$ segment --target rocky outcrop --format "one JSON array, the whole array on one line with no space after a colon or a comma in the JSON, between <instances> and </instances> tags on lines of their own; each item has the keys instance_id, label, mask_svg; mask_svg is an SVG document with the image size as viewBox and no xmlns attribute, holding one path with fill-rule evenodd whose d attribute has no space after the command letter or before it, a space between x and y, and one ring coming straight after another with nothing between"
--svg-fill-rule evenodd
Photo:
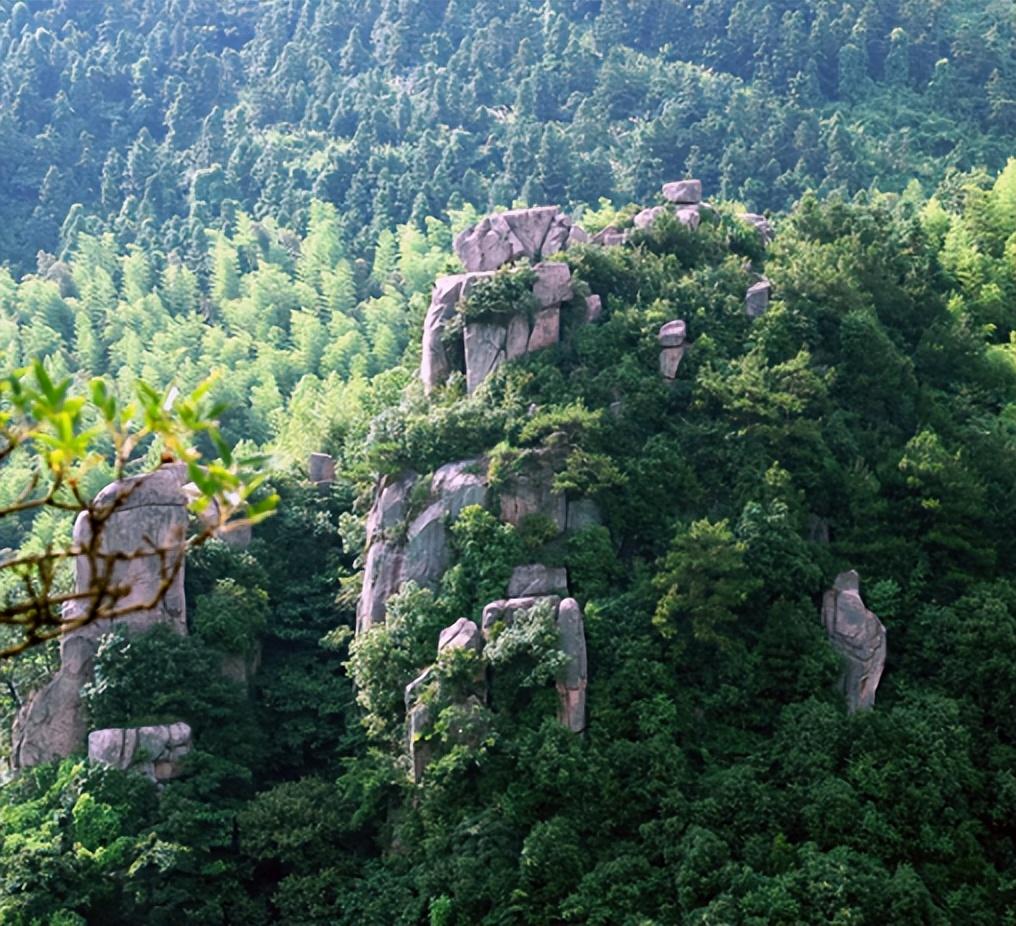
<instances>
[{"instance_id":1,"label":"rocky outcrop","mask_svg":"<svg viewBox=\"0 0 1016 926\"><path fill-rule=\"evenodd\" d=\"M561 600L560 596L554 595L533 595L522 597L512 598L493 601L485 606L482 613L481 628L483 637L488 640L496 633L498 628L509 627L513 625L515 617L518 613L531 610L544 602L548 603L556 611Z\"/></svg>"},{"instance_id":2,"label":"rocky outcrop","mask_svg":"<svg viewBox=\"0 0 1016 926\"><path fill-rule=\"evenodd\" d=\"M562 567L549 567L542 564L532 564L515 567L509 581L508 592L509 598L559 594L566 594L568 587L566 570Z\"/></svg>"},{"instance_id":3,"label":"rocky outcrop","mask_svg":"<svg viewBox=\"0 0 1016 926\"><path fill-rule=\"evenodd\" d=\"M541 448L527 451L515 465L512 474L506 478L499 491L500 515L502 521L518 526L528 517L539 516L549 519L560 533L567 529L568 503L565 494L554 490L554 478L564 460L563 448L554 446Z\"/></svg>"},{"instance_id":4,"label":"rocky outcrop","mask_svg":"<svg viewBox=\"0 0 1016 926\"><path fill-rule=\"evenodd\" d=\"M86 597L103 580L114 593L106 608L127 612L116 619L116 625L138 634L163 623L182 635L187 632L184 592L184 555L188 516L185 490L186 466L174 463L146 475L121 480L103 489L94 500L95 519L82 512L74 526L73 543L85 552L75 559L75 590ZM91 679L98 638L110 630L110 622L103 619L71 631L61 638L61 666L52 681L31 696L16 717L12 732L12 766L21 769L70 755L84 748L87 731L80 688ZM70 623L87 615L91 597L70 602L64 611L64 619Z\"/></svg>"},{"instance_id":5,"label":"rocky outcrop","mask_svg":"<svg viewBox=\"0 0 1016 926\"><path fill-rule=\"evenodd\" d=\"M310 482L318 486L326 486L331 484L335 481L336 465L334 458L327 454L314 451L308 458L308 478Z\"/></svg>"},{"instance_id":6,"label":"rocky outcrop","mask_svg":"<svg viewBox=\"0 0 1016 926\"><path fill-rule=\"evenodd\" d=\"M659 360L660 364L660 372L664 379L671 380L675 379L678 369L686 350L686 323L682 320L678 319L667 323L659 329L658 338L661 348Z\"/></svg>"},{"instance_id":7,"label":"rocky outcrop","mask_svg":"<svg viewBox=\"0 0 1016 926\"><path fill-rule=\"evenodd\" d=\"M447 525L457 517L463 508L473 505L486 505L488 497L487 463L481 459L461 461L445 465L435 472L423 493L422 506L413 496L420 492L418 475L412 472L381 479L366 525L367 547L363 585L357 611L357 632L363 632L384 621L387 600L410 580L424 587L434 587L451 564Z\"/></svg>"},{"instance_id":8,"label":"rocky outcrop","mask_svg":"<svg viewBox=\"0 0 1016 926\"><path fill-rule=\"evenodd\" d=\"M488 216L472 227L461 232L454 240L454 251L469 272L497 270L504 265L524 258L535 262L564 250L572 243L583 243L589 240L588 235L572 223L571 219L555 206L547 206L512 210Z\"/></svg>"},{"instance_id":9,"label":"rocky outcrop","mask_svg":"<svg viewBox=\"0 0 1016 926\"><path fill-rule=\"evenodd\" d=\"M745 299L745 310L748 316L753 319L760 317L768 310L772 287L770 281L763 277L760 281L754 284L748 289Z\"/></svg>"},{"instance_id":10,"label":"rocky outcrop","mask_svg":"<svg viewBox=\"0 0 1016 926\"><path fill-rule=\"evenodd\" d=\"M859 575L852 570L841 574L836 578L833 588L826 592L823 603L822 617L826 632L833 647L843 660L843 671L839 683L850 713L873 707L876 693L884 667L886 652L886 631L878 617L865 607L859 592Z\"/></svg>"},{"instance_id":11,"label":"rocky outcrop","mask_svg":"<svg viewBox=\"0 0 1016 926\"><path fill-rule=\"evenodd\" d=\"M556 619L560 648L568 660L557 676L556 683L558 698L558 720L572 733L584 732L586 725L586 694L588 673L584 616L578 602L573 598L565 598L559 605Z\"/></svg>"},{"instance_id":12,"label":"rocky outcrop","mask_svg":"<svg viewBox=\"0 0 1016 926\"><path fill-rule=\"evenodd\" d=\"M505 362L557 344L560 339L560 307L574 297L570 270L565 263L542 262L532 268L536 276L532 290L533 306L520 306L517 312L479 318L465 318L459 310L477 281L489 278L493 272L469 273L443 278L437 281L424 325L420 375L427 393L445 382L453 372L463 373L470 393Z\"/></svg>"},{"instance_id":13,"label":"rocky outcrop","mask_svg":"<svg viewBox=\"0 0 1016 926\"><path fill-rule=\"evenodd\" d=\"M772 226L768 219L763 215L754 213L742 213L737 217L744 222L752 226L758 234L761 244L765 247L769 245L774 239L774 231Z\"/></svg>"},{"instance_id":14,"label":"rocky outcrop","mask_svg":"<svg viewBox=\"0 0 1016 926\"><path fill-rule=\"evenodd\" d=\"M88 758L91 763L115 768L143 775L154 782L161 783L177 777L182 773L182 761L192 748L192 730L188 724L179 722L166 725L125 728L112 728L94 731L88 734Z\"/></svg>"}]
</instances>

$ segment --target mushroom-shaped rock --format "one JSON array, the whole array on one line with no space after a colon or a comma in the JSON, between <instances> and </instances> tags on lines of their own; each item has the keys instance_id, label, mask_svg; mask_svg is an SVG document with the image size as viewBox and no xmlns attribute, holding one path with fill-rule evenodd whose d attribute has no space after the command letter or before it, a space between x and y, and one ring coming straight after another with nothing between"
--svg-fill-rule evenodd
<instances>
[{"instance_id":1,"label":"mushroom-shaped rock","mask_svg":"<svg viewBox=\"0 0 1016 926\"><path fill-rule=\"evenodd\" d=\"M665 184L662 189L664 197L669 202L677 204L699 204L702 199L702 185L700 180L694 179L688 179Z\"/></svg>"},{"instance_id":2,"label":"mushroom-shaped rock","mask_svg":"<svg viewBox=\"0 0 1016 926\"><path fill-rule=\"evenodd\" d=\"M754 319L764 314L768 309L772 288L769 279L764 278L747 289L745 300L745 309L748 316Z\"/></svg>"},{"instance_id":3,"label":"mushroom-shaped rock","mask_svg":"<svg viewBox=\"0 0 1016 926\"><path fill-rule=\"evenodd\" d=\"M507 263L523 258L537 260L565 249L571 239L573 226L570 219L553 206L513 210L488 216L472 227L463 231L454 240L454 250L468 271L483 271L496 270Z\"/></svg>"},{"instance_id":4,"label":"mushroom-shaped rock","mask_svg":"<svg viewBox=\"0 0 1016 926\"><path fill-rule=\"evenodd\" d=\"M844 665L840 683L850 713L873 707L876 693L884 667L886 651L886 631L878 617L865 607L859 592L859 575L852 570L841 574L836 578L833 588L826 592L823 603L823 623L832 646L843 659Z\"/></svg>"},{"instance_id":5,"label":"mushroom-shaped rock","mask_svg":"<svg viewBox=\"0 0 1016 926\"><path fill-rule=\"evenodd\" d=\"M315 485L328 485L334 482L336 467L334 458L327 454L313 451L308 458L308 480Z\"/></svg>"},{"instance_id":6,"label":"mushroom-shaped rock","mask_svg":"<svg viewBox=\"0 0 1016 926\"><path fill-rule=\"evenodd\" d=\"M569 659L558 673L556 684L558 695L558 719L569 731L577 733L582 732L586 726L587 655L583 612L574 598L566 598L558 605L557 624L560 648Z\"/></svg>"},{"instance_id":7,"label":"mushroom-shaped rock","mask_svg":"<svg viewBox=\"0 0 1016 926\"><path fill-rule=\"evenodd\" d=\"M453 624L441 631L438 646L438 654L451 650L468 650L476 652L481 652L483 645L483 639L479 628L474 621L462 617Z\"/></svg>"},{"instance_id":8,"label":"mushroom-shaped rock","mask_svg":"<svg viewBox=\"0 0 1016 926\"><path fill-rule=\"evenodd\" d=\"M154 782L163 782L179 776L182 770L182 760L192 749L192 732L190 726L182 721L174 724L128 728L113 728L94 731L88 735L88 757L90 762L142 774Z\"/></svg>"},{"instance_id":9,"label":"mushroom-shaped rock","mask_svg":"<svg viewBox=\"0 0 1016 926\"><path fill-rule=\"evenodd\" d=\"M515 567L509 581L508 592L509 598L516 598L567 593L568 588L566 568L560 567L551 567L541 564L531 564Z\"/></svg>"},{"instance_id":10,"label":"mushroom-shaped rock","mask_svg":"<svg viewBox=\"0 0 1016 926\"><path fill-rule=\"evenodd\" d=\"M686 324L684 320L678 319L666 323L659 329L658 338L660 345L665 348L678 347L684 344L686 337Z\"/></svg>"}]
</instances>

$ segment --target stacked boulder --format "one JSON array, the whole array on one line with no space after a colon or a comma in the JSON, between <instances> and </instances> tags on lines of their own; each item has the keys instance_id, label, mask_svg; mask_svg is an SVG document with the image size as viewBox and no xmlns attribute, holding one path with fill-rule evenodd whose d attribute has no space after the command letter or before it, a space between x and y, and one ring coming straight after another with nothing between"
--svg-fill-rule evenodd
<instances>
[{"instance_id":1,"label":"stacked boulder","mask_svg":"<svg viewBox=\"0 0 1016 926\"><path fill-rule=\"evenodd\" d=\"M660 354L660 372L664 379L670 381L674 380L686 349L686 324L684 320L678 319L665 324L659 329L658 338L661 347Z\"/></svg>"},{"instance_id":2,"label":"stacked boulder","mask_svg":"<svg viewBox=\"0 0 1016 926\"><path fill-rule=\"evenodd\" d=\"M89 762L143 775L153 782L161 783L177 777L182 773L182 761L192 748L192 731L188 724L180 722L171 724L130 728L112 728L94 731L88 735L88 756Z\"/></svg>"},{"instance_id":3,"label":"stacked boulder","mask_svg":"<svg viewBox=\"0 0 1016 926\"><path fill-rule=\"evenodd\" d=\"M822 618L830 643L843 660L843 669L839 683L850 713L874 707L876 693L884 668L886 653L886 629L877 616L866 607L859 593L860 580L857 571L851 570L838 575L833 586L824 596Z\"/></svg>"},{"instance_id":4,"label":"stacked boulder","mask_svg":"<svg viewBox=\"0 0 1016 926\"><path fill-rule=\"evenodd\" d=\"M555 205L520 209L489 215L472 227L461 232L454 240L454 249L467 271L494 271L505 265L525 258L535 262L565 250L572 244L589 242L589 236Z\"/></svg>"},{"instance_id":5,"label":"stacked boulder","mask_svg":"<svg viewBox=\"0 0 1016 926\"><path fill-rule=\"evenodd\" d=\"M101 530L94 531L89 513L81 513L73 529L73 544L83 551L76 559L76 590L82 597L69 602L62 617L69 623L87 618L92 589L103 582L113 595L104 603L121 614L116 624L132 633L144 633L160 623L183 635L187 630L184 590L184 558L188 516L185 487L186 465L172 464L146 475L124 479L105 488L94 500L93 507L102 521ZM80 689L91 680L99 637L110 630L107 621L97 621L70 631L61 638L61 667L51 681L31 696L15 719L12 734L12 764L15 770L66 757L84 748L88 729Z\"/></svg>"},{"instance_id":6,"label":"stacked boulder","mask_svg":"<svg viewBox=\"0 0 1016 926\"><path fill-rule=\"evenodd\" d=\"M698 229L701 220L702 200L702 188L701 181L692 179L672 182L665 184L662 189L663 196L668 205L655 206L643 210L634 217L634 224L637 229L644 229L653 225L662 214L673 214L681 223L693 231Z\"/></svg>"}]
</instances>

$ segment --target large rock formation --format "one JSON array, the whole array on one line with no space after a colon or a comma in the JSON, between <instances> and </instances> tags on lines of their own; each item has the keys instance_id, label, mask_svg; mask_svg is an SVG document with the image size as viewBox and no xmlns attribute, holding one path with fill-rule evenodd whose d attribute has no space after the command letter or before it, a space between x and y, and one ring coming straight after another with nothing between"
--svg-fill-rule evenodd
<instances>
[{"instance_id":1,"label":"large rock formation","mask_svg":"<svg viewBox=\"0 0 1016 926\"><path fill-rule=\"evenodd\" d=\"M182 770L182 761L192 748L192 730L184 721L166 725L125 728L112 728L94 731L88 735L88 757L90 762L144 775L152 781L160 783L178 777Z\"/></svg>"},{"instance_id":2,"label":"large rock formation","mask_svg":"<svg viewBox=\"0 0 1016 926\"><path fill-rule=\"evenodd\" d=\"M499 491L500 517L502 521L518 526L528 517L541 516L551 521L559 532L566 530L568 522L568 502L564 493L555 491L553 484L555 475L563 464L567 449L563 444L526 451L513 467L512 472L505 480Z\"/></svg>"},{"instance_id":3,"label":"large rock formation","mask_svg":"<svg viewBox=\"0 0 1016 926\"><path fill-rule=\"evenodd\" d=\"M665 380L672 380L676 378L677 371L685 353L686 323L678 318L665 324L659 329L658 338L661 348L659 360L661 374Z\"/></svg>"},{"instance_id":4,"label":"large rock formation","mask_svg":"<svg viewBox=\"0 0 1016 926\"><path fill-rule=\"evenodd\" d=\"M556 620L561 650L569 660L557 675L556 684L558 699L558 720L570 731L576 733L584 732L586 725L586 694L588 673L584 616L578 602L572 598L566 598L559 604Z\"/></svg>"},{"instance_id":5,"label":"large rock formation","mask_svg":"<svg viewBox=\"0 0 1016 926\"><path fill-rule=\"evenodd\" d=\"M555 206L547 206L512 210L487 216L474 226L461 232L454 240L454 250L468 272L496 270L508 263L524 258L537 261L566 249L571 243L589 241L588 235Z\"/></svg>"},{"instance_id":6,"label":"large rock formation","mask_svg":"<svg viewBox=\"0 0 1016 926\"><path fill-rule=\"evenodd\" d=\"M487 465L484 459L461 461L445 465L435 472L424 492L422 507L415 497L420 477L412 472L381 479L367 522L367 547L363 585L357 612L357 632L363 632L384 621L387 599L397 592L405 582L412 580L423 587L434 587L451 564L447 527L466 506L486 505L488 496Z\"/></svg>"},{"instance_id":7,"label":"large rock formation","mask_svg":"<svg viewBox=\"0 0 1016 926\"><path fill-rule=\"evenodd\" d=\"M822 618L830 642L844 662L840 685L850 712L873 707L876 693L884 667L886 651L886 631L878 617L865 607L859 592L859 575L852 570L841 574L836 578L833 588L826 592L823 603Z\"/></svg>"},{"instance_id":8,"label":"large rock formation","mask_svg":"<svg viewBox=\"0 0 1016 926\"><path fill-rule=\"evenodd\" d=\"M85 552L76 558L76 591L86 597L71 602L64 610L65 621L76 621L87 615L94 587L104 584L114 596L103 604L109 609L128 612L116 619L116 625L132 632L144 632L161 623L184 635L187 631L184 591L184 553L188 518L185 488L186 466L174 463L146 475L121 480L103 489L94 500L95 520L83 512L74 526L73 543ZM91 678L98 638L110 630L110 622L102 619L69 632L61 640L61 666L53 679L30 697L15 719L12 734L12 766L20 769L67 756L84 748L87 731L80 690Z\"/></svg>"},{"instance_id":9,"label":"large rock formation","mask_svg":"<svg viewBox=\"0 0 1016 926\"><path fill-rule=\"evenodd\" d=\"M420 375L427 393L445 382L453 372L463 373L470 393L505 362L558 343L560 336L560 307L574 297L570 271L565 263L542 262L533 267L536 278L532 288L533 306L520 306L516 312L481 318L465 318L459 311L476 282L490 278L494 272L474 272L441 278L436 283L424 325Z\"/></svg>"}]
</instances>

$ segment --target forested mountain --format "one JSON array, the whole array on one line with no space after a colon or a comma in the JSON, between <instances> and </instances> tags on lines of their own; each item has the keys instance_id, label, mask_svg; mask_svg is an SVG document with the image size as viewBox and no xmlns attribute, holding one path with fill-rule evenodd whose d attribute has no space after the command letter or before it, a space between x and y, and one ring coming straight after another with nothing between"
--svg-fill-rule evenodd
<instances>
[{"instance_id":1,"label":"forested mountain","mask_svg":"<svg viewBox=\"0 0 1016 926\"><path fill-rule=\"evenodd\" d=\"M950 169L1002 168L1016 124L1016 41L1011 4L998 0L756 2L752 0L585 0L409 3L392 0L94 0L0 0L0 257L19 271L32 270L39 249L62 255L80 229L114 231L119 243L178 253L195 269L207 265L205 227L228 228L238 208L294 227L305 223L313 197L334 203L358 255L392 224L442 213L450 201L467 200L481 209L516 200L595 204L601 196L643 201L666 180L687 174L701 177L709 190L757 209L785 209L806 190L902 189L914 177L934 187Z\"/></svg>"},{"instance_id":2,"label":"forested mountain","mask_svg":"<svg viewBox=\"0 0 1016 926\"><path fill-rule=\"evenodd\" d=\"M961 2L527 2L0 0L0 346L9 369L40 358L53 377L190 390L212 373L228 442L269 454L280 507L244 547L212 541L186 560L186 634L112 632L100 642L82 699L90 731L187 726L194 738L179 775L158 784L77 754L10 773L0 787L0 923L21 926L172 924L483 924L992 925L1016 922L1016 550L1016 159L1016 22L1010 5ZM847 570L858 571L865 621L885 627L873 709L849 711L829 623ZM14 758L7 731L62 660L53 646L0 662L0 754ZM584 622L580 717L556 597L510 613L520 575L555 576ZM51 511L0 520L0 556L68 541L69 519ZM482 220L495 206L548 204L541 239L493 259L508 219ZM0 466L0 508L18 499L32 462L15 455ZM663 181L701 178L707 203L663 197ZM332 455L337 472L313 486L305 466L312 451ZM111 472L97 462L85 490L96 492Z\"/></svg>"}]
</instances>

